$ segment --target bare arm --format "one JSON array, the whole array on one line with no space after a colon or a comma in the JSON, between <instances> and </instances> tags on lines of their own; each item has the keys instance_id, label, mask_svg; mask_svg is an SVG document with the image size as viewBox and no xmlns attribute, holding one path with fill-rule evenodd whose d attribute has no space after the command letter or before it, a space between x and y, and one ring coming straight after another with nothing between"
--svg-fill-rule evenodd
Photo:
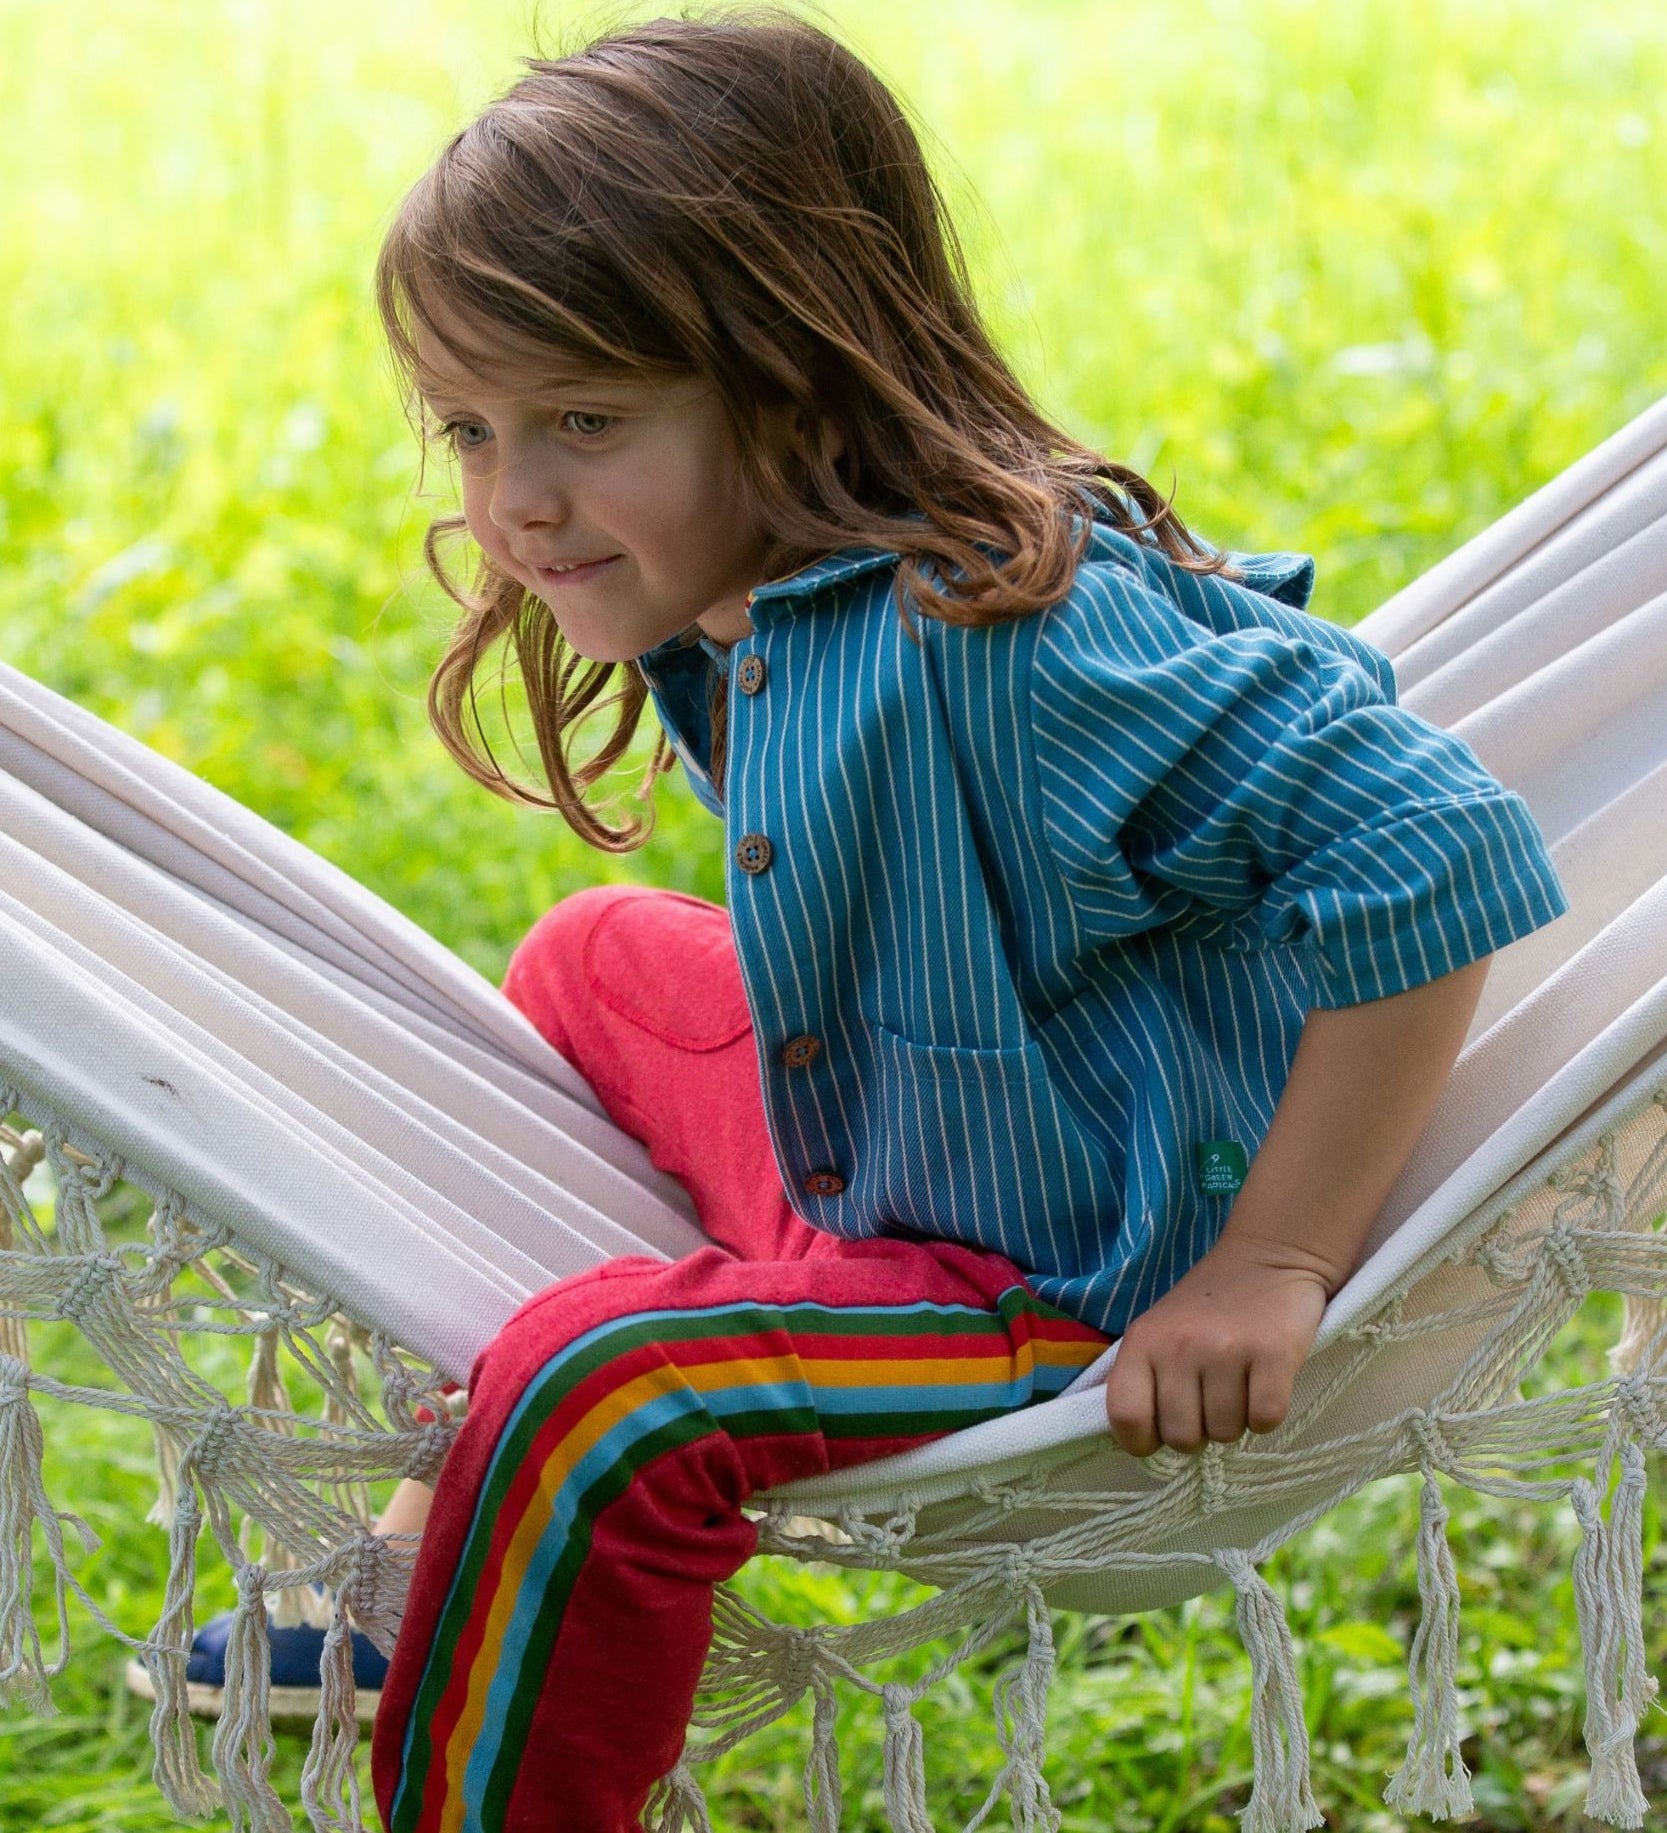
<instances>
[{"instance_id":1,"label":"bare arm","mask_svg":"<svg viewBox=\"0 0 1667 1833\"><path fill-rule=\"evenodd\" d=\"M1126 1332L1105 1389L1108 1421L1121 1448L1144 1457L1163 1444L1190 1451L1209 1439L1233 1441L1247 1428L1269 1432L1286 1416L1297 1371L1307 1354L1326 1303L1352 1273L1370 1229L1436 1106L1475 1012L1491 956L1388 999L1309 1013L1280 1103L1215 1247Z\"/></svg>"}]
</instances>

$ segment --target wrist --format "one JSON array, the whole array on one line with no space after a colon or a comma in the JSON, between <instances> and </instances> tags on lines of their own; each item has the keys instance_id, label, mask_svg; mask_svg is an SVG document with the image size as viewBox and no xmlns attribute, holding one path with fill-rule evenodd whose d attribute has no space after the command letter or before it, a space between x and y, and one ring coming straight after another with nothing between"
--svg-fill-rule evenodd
<instances>
[{"instance_id":1,"label":"wrist","mask_svg":"<svg viewBox=\"0 0 1667 1833\"><path fill-rule=\"evenodd\" d=\"M1252 1218L1231 1216L1208 1257L1216 1259L1220 1268L1239 1267L1247 1270L1303 1277L1321 1286L1328 1301L1342 1287L1354 1269L1358 1256L1341 1252L1337 1243L1324 1241L1317 1228L1304 1239L1288 1226L1273 1230Z\"/></svg>"}]
</instances>

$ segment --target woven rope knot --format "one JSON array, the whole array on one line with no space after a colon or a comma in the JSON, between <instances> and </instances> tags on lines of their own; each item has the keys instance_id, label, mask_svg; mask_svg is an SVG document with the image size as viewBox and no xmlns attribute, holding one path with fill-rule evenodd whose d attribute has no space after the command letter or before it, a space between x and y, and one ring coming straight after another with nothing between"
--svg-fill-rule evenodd
<instances>
[{"instance_id":1,"label":"woven rope knot","mask_svg":"<svg viewBox=\"0 0 1667 1833\"><path fill-rule=\"evenodd\" d=\"M1037 1556L1035 1550L1027 1545L1016 1544L1005 1547L1002 1551L998 1568L1002 1585L1013 1592L1025 1591L1034 1586L1037 1572Z\"/></svg>"},{"instance_id":2,"label":"woven rope knot","mask_svg":"<svg viewBox=\"0 0 1667 1833\"><path fill-rule=\"evenodd\" d=\"M905 1726L912 1716L913 1690L904 1683L892 1682L881 1687L881 1699L884 1719L888 1730L895 1730Z\"/></svg>"},{"instance_id":3,"label":"woven rope knot","mask_svg":"<svg viewBox=\"0 0 1667 1833\"><path fill-rule=\"evenodd\" d=\"M69 1144L66 1132L62 1127L49 1123L41 1128L55 1176L60 1186L60 1197L80 1197L95 1202L106 1196L121 1173L124 1161L119 1155L99 1149L97 1156L88 1155Z\"/></svg>"},{"instance_id":4,"label":"woven rope knot","mask_svg":"<svg viewBox=\"0 0 1667 1833\"><path fill-rule=\"evenodd\" d=\"M1413 1414L1409 1421L1409 1429L1419 1455L1419 1461L1422 1466L1452 1475L1457 1473L1458 1459L1451 1442L1447 1439L1439 1416L1432 1411Z\"/></svg>"},{"instance_id":5,"label":"woven rope knot","mask_svg":"<svg viewBox=\"0 0 1667 1833\"><path fill-rule=\"evenodd\" d=\"M404 1597L404 1573L387 1539L361 1527L340 1554L338 1595L358 1627L370 1633L384 1628L391 1634L397 1628Z\"/></svg>"},{"instance_id":6,"label":"woven rope knot","mask_svg":"<svg viewBox=\"0 0 1667 1833\"><path fill-rule=\"evenodd\" d=\"M1616 1382L1614 1408L1626 1424L1632 1437L1654 1448L1667 1448L1667 1409L1663 1408L1660 1392L1662 1380L1640 1373L1623 1378Z\"/></svg>"},{"instance_id":7,"label":"woven rope knot","mask_svg":"<svg viewBox=\"0 0 1667 1833\"><path fill-rule=\"evenodd\" d=\"M1201 1512L1207 1516L1220 1512L1228 1503L1228 1482L1223 1460L1228 1447L1215 1441L1205 1443L1199 1462Z\"/></svg>"},{"instance_id":8,"label":"woven rope knot","mask_svg":"<svg viewBox=\"0 0 1667 1833\"><path fill-rule=\"evenodd\" d=\"M1211 1557L1236 1586L1240 1586L1256 1576L1255 1563L1244 1549L1228 1546L1210 1549Z\"/></svg>"},{"instance_id":9,"label":"woven rope knot","mask_svg":"<svg viewBox=\"0 0 1667 1833\"><path fill-rule=\"evenodd\" d=\"M208 1412L186 1455L187 1460L204 1482L212 1483L218 1480L226 1463L235 1459L241 1433L241 1422L238 1412L229 1405L223 1405Z\"/></svg>"},{"instance_id":10,"label":"woven rope knot","mask_svg":"<svg viewBox=\"0 0 1667 1833\"><path fill-rule=\"evenodd\" d=\"M107 1302L112 1287L120 1280L123 1269L120 1257L112 1253L82 1256L71 1280L54 1304L53 1315L60 1319L79 1325L85 1311Z\"/></svg>"},{"instance_id":11,"label":"woven rope knot","mask_svg":"<svg viewBox=\"0 0 1667 1833\"><path fill-rule=\"evenodd\" d=\"M456 1426L446 1419L436 1418L419 1426L414 1435L415 1443L414 1456L407 1466L406 1474L420 1481L429 1480L439 1469L449 1451L456 1434Z\"/></svg>"},{"instance_id":12,"label":"woven rope knot","mask_svg":"<svg viewBox=\"0 0 1667 1833\"><path fill-rule=\"evenodd\" d=\"M236 1580L239 1596L239 1604L253 1610L263 1603L266 1589L267 1573L265 1567L256 1562L246 1562L237 1569Z\"/></svg>"},{"instance_id":13,"label":"woven rope knot","mask_svg":"<svg viewBox=\"0 0 1667 1833\"><path fill-rule=\"evenodd\" d=\"M1567 1223L1559 1222L1546 1232L1538 1246L1544 1260L1554 1271L1570 1299L1577 1303L1583 1301L1592 1290L1592 1280L1587 1266L1584 1246Z\"/></svg>"},{"instance_id":14,"label":"woven rope knot","mask_svg":"<svg viewBox=\"0 0 1667 1833\"><path fill-rule=\"evenodd\" d=\"M813 1684L824 1664L824 1651L827 1645L829 1625L811 1625L806 1627L782 1626L778 1646L779 1680L785 1699L796 1699Z\"/></svg>"},{"instance_id":15,"label":"woven rope knot","mask_svg":"<svg viewBox=\"0 0 1667 1833\"><path fill-rule=\"evenodd\" d=\"M27 1365L15 1357L8 1354L0 1353L0 1406L27 1400L29 1392L29 1371Z\"/></svg>"},{"instance_id":16,"label":"woven rope knot","mask_svg":"<svg viewBox=\"0 0 1667 1833\"><path fill-rule=\"evenodd\" d=\"M914 1536L916 1524L914 1511L906 1508L881 1522L873 1520L848 1506L839 1511L836 1524L855 1543L876 1556L894 1554L907 1546Z\"/></svg>"}]
</instances>

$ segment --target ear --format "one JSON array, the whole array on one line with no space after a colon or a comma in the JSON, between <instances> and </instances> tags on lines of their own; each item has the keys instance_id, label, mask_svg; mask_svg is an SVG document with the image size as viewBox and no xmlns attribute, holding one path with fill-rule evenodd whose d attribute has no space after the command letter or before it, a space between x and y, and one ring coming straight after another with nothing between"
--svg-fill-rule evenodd
<instances>
[{"instance_id":1,"label":"ear","mask_svg":"<svg viewBox=\"0 0 1667 1833\"><path fill-rule=\"evenodd\" d=\"M842 430L832 420L825 420L819 423L828 445L830 456L836 460L844 454L846 442ZM803 409L794 408L792 420L792 438L802 451L807 449L812 439L811 428Z\"/></svg>"}]
</instances>

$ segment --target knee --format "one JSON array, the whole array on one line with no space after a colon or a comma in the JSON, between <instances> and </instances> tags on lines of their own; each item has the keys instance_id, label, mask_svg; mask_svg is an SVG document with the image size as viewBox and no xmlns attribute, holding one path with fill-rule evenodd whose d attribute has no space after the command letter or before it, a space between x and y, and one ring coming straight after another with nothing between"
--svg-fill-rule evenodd
<instances>
[{"instance_id":1,"label":"knee","mask_svg":"<svg viewBox=\"0 0 1667 1833\"><path fill-rule=\"evenodd\" d=\"M565 897L541 916L513 951L502 984L502 992L569 1061L576 1061L575 1023L581 1003L588 999L587 970L591 937L606 914L624 900L643 895L639 886L613 884L588 887Z\"/></svg>"},{"instance_id":2,"label":"knee","mask_svg":"<svg viewBox=\"0 0 1667 1833\"><path fill-rule=\"evenodd\" d=\"M727 914L722 907L673 890L629 885L590 887L563 900L544 915L514 952L502 990L581 1071L603 1033L628 1037L632 1049L641 1048L641 1033L683 1052L705 1053L729 1045L750 1032L750 1021Z\"/></svg>"}]
</instances>

